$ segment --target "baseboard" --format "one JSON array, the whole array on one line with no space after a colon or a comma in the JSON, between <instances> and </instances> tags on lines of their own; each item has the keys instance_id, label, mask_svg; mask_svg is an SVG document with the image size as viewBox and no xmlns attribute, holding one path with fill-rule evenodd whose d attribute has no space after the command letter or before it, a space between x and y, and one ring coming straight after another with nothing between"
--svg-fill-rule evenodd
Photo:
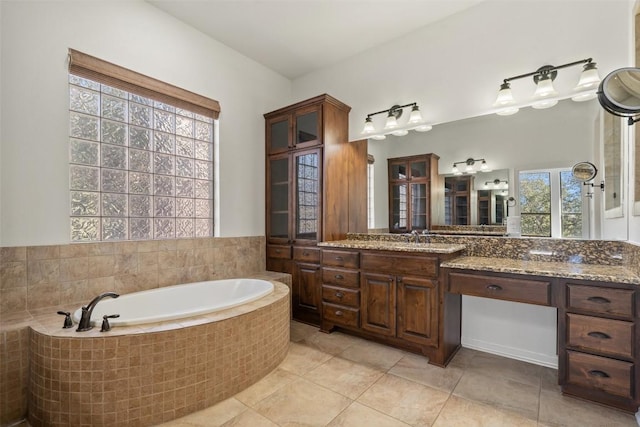
<instances>
[{"instance_id":1,"label":"baseboard","mask_svg":"<svg viewBox=\"0 0 640 427\"><path fill-rule=\"evenodd\" d=\"M543 354L521 349L484 341L472 339L466 339L463 337L461 341L462 347L485 352L501 356L556 369L558 366L558 356L554 354L554 355Z\"/></svg>"}]
</instances>

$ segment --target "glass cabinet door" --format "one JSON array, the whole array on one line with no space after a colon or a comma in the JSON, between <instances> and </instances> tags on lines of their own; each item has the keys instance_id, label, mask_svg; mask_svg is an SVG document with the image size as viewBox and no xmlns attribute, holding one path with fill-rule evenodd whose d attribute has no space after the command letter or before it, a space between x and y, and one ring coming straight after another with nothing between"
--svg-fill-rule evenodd
<instances>
[{"instance_id":1,"label":"glass cabinet door","mask_svg":"<svg viewBox=\"0 0 640 427\"><path fill-rule=\"evenodd\" d=\"M407 230L408 209L407 200L408 184L404 183L400 184L392 184L391 193L392 200L391 203L392 208L391 215L391 230Z\"/></svg>"},{"instance_id":2,"label":"glass cabinet door","mask_svg":"<svg viewBox=\"0 0 640 427\"><path fill-rule=\"evenodd\" d=\"M411 228L421 230L428 228L428 192L427 185L423 183L416 184L414 182L411 186Z\"/></svg>"},{"instance_id":3,"label":"glass cabinet door","mask_svg":"<svg viewBox=\"0 0 640 427\"><path fill-rule=\"evenodd\" d=\"M298 148L317 145L322 143L321 126L321 106L312 106L296 112L294 119L294 145Z\"/></svg>"},{"instance_id":4,"label":"glass cabinet door","mask_svg":"<svg viewBox=\"0 0 640 427\"><path fill-rule=\"evenodd\" d=\"M290 132L290 116L277 117L267 121L267 150L269 154L288 151L291 139Z\"/></svg>"},{"instance_id":5,"label":"glass cabinet door","mask_svg":"<svg viewBox=\"0 0 640 427\"><path fill-rule=\"evenodd\" d=\"M466 194L461 196L455 196L455 202L454 200L456 217L455 218L455 225L469 225L468 209L469 211L469 198Z\"/></svg>"},{"instance_id":6,"label":"glass cabinet door","mask_svg":"<svg viewBox=\"0 0 640 427\"><path fill-rule=\"evenodd\" d=\"M320 150L313 150L294 154L295 192L295 212L296 216L295 223L295 239L318 240L319 214L320 192Z\"/></svg>"},{"instance_id":7,"label":"glass cabinet door","mask_svg":"<svg viewBox=\"0 0 640 427\"><path fill-rule=\"evenodd\" d=\"M429 173L427 161L423 160L419 160L417 161L413 161L409 163L411 176L412 179L427 178Z\"/></svg>"},{"instance_id":8,"label":"glass cabinet door","mask_svg":"<svg viewBox=\"0 0 640 427\"><path fill-rule=\"evenodd\" d=\"M392 163L390 166L390 180L408 180L407 164L405 163Z\"/></svg>"},{"instance_id":9,"label":"glass cabinet door","mask_svg":"<svg viewBox=\"0 0 640 427\"><path fill-rule=\"evenodd\" d=\"M289 239L289 156L286 155L278 158L273 158L269 160L269 182L268 182L270 198L269 203L269 234L268 238Z\"/></svg>"}]
</instances>

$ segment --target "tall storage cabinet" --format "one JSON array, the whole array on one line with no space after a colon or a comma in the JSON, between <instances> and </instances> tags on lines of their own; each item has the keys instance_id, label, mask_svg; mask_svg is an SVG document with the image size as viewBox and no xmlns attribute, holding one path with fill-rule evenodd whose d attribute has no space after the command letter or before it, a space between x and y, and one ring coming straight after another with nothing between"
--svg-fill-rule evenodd
<instances>
[{"instance_id":1,"label":"tall storage cabinet","mask_svg":"<svg viewBox=\"0 0 640 427\"><path fill-rule=\"evenodd\" d=\"M367 232L367 140L348 142L348 115L351 107L326 94L266 114L266 235L267 239L266 262L268 270L286 272L293 275L292 303L293 316L299 321L320 325L322 308L320 252L316 245L320 241L345 239L347 232Z\"/></svg>"}]
</instances>

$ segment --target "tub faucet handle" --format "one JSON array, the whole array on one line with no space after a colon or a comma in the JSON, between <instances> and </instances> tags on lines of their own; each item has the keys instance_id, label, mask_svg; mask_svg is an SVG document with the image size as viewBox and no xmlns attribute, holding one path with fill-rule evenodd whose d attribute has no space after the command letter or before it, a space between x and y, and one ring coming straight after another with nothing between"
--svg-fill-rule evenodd
<instances>
[{"instance_id":1,"label":"tub faucet handle","mask_svg":"<svg viewBox=\"0 0 640 427\"><path fill-rule=\"evenodd\" d=\"M70 312L60 311L58 311L57 314L65 316L63 328L72 328L73 326L73 322L71 318Z\"/></svg>"},{"instance_id":2,"label":"tub faucet handle","mask_svg":"<svg viewBox=\"0 0 640 427\"><path fill-rule=\"evenodd\" d=\"M112 315L104 315L103 318L102 326L100 332L106 332L111 330L111 327L108 320L110 318L118 318L121 316L118 314L114 314Z\"/></svg>"}]
</instances>

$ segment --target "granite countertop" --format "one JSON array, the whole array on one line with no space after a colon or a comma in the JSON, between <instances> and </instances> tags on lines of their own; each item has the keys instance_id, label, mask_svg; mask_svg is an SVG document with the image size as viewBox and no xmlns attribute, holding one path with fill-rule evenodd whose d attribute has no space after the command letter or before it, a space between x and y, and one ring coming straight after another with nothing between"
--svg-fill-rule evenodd
<instances>
[{"instance_id":1,"label":"granite countertop","mask_svg":"<svg viewBox=\"0 0 640 427\"><path fill-rule=\"evenodd\" d=\"M640 284L640 277L624 266L618 266L561 262L533 261L503 258L462 256L442 263L440 267L507 273L537 275L541 276L600 281L634 284Z\"/></svg>"},{"instance_id":2,"label":"granite countertop","mask_svg":"<svg viewBox=\"0 0 640 427\"><path fill-rule=\"evenodd\" d=\"M331 241L318 243L319 247L342 248L358 249L381 250L385 250L401 252L436 253L443 254L450 254L463 251L466 245L456 244L432 243L410 243L390 241L348 240L340 240L338 241Z\"/></svg>"},{"instance_id":3,"label":"granite countertop","mask_svg":"<svg viewBox=\"0 0 640 427\"><path fill-rule=\"evenodd\" d=\"M429 232L430 234L445 235L460 235L483 236L505 236L506 234L505 232L497 231L492 231L470 230L430 230Z\"/></svg>"}]
</instances>

